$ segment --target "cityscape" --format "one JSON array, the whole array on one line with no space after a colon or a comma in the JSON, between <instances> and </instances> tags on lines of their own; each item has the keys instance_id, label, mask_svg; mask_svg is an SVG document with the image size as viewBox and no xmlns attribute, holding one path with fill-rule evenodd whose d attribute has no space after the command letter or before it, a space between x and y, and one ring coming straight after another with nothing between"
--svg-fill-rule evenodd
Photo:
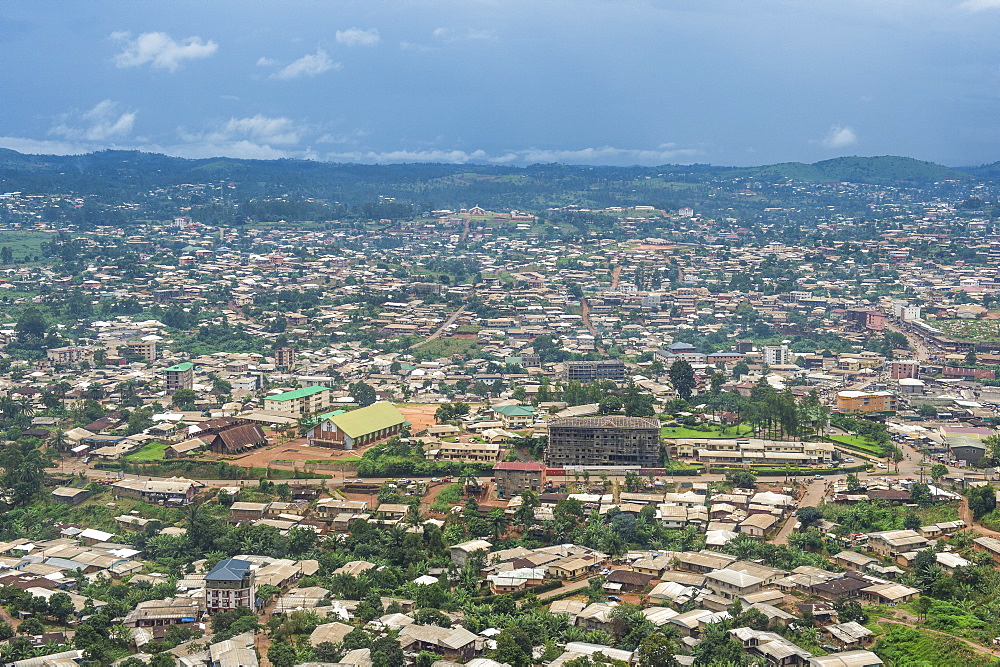
<instances>
[{"instance_id":1,"label":"cityscape","mask_svg":"<svg viewBox=\"0 0 1000 667\"><path fill-rule=\"evenodd\" d=\"M8 191L0 201L3 470L1 651L9 664L358 665L873 665L994 663L1000 531L995 482L1000 471L1000 318L997 183L978 174L905 161L909 182L802 181L775 171L657 176L689 184L674 204L565 205L499 210L474 204L418 211L392 186L371 205L287 196L239 199L244 181L188 182L129 193L121 204L70 175L59 192ZM10 155L6 183L17 182L15 163L38 176L72 159ZM132 153L103 155L104 168L143 169ZM855 161L821 168L879 172L885 161ZM248 179L271 181L272 165L258 162ZM636 184L650 175L622 170Z\"/></svg>"},{"instance_id":2,"label":"cityscape","mask_svg":"<svg viewBox=\"0 0 1000 667\"><path fill-rule=\"evenodd\" d=\"M1000 140L997 89L1000 0L712 0L335 0L173 0L166 2L32 0L0 4L0 667L1000 667Z\"/></svg>"}]
</instances>

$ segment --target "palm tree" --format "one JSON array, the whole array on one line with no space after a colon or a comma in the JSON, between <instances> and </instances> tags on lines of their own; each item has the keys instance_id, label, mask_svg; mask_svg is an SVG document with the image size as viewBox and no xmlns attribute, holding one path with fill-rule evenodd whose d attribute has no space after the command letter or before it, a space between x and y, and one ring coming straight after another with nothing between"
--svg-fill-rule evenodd
<instances>
[{"instance_id":1,"label":"palm tree","mask_svg":"<svg viewBox=\"0 0 1000 667\"><path fill-rule=\"evenodd\" d=\"M494 539L499 540L504 533L509 522L505 512L499 508L495 508L490 510L486 518L493 531Z\"/></svg>"}]
</instances>

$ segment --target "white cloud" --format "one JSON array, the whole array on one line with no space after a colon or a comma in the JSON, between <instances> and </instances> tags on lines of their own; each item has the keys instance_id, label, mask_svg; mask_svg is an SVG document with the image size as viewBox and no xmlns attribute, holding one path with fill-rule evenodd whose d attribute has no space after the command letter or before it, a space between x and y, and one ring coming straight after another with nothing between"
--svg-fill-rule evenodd
<instances>
[{"instance_id":1,"label":"white cloud","mask_svg":"<svg viewBox=\"0 0 1000 667\"><path fill-rule=\"evenodd\" d=\"M483 150L468 151L439 149L435 150L357 151L328 153L322 158L328 160L373 163L422 162L466 163L471 162L502 164L520 163L524 164L558 162L572 164L599 165L638 164L655 165L678 161L690 163L699 152L695 149L651 150L625 149L609 147L575 150L547 150L534 148L510 151L493 157Z\"/></svg>"},{"instance_id":2,"label":"white cloud","mask_svg":"<svg viewBox=\"0 0 1000 667\"><path fill-rule=\"evenodd\" d=\"M993 10L1000 10L1000 0L965 0L958 5L960 9L971 12L977 12Z\"/></svg>"},{"instance_id":3,"label":"white cloud","mask_svg":"<svg viewBox=\"0 0 1000 667\"><path fill-rule=\"evenodd\" d=\"M854 130L847 126L835 125L830 128L830 130L822 141L822 145L828 148L837 149L852 146L858 142L858 138Z\"/></svg>"},{"instance_id":4,"label":"white cloud","mask_svg":"<svg viewBox=\"0 0 1000 667\"><path fill-rule=\"evenodd\" d=\"M374 46L380 42L380 36L377 29L372 29L364 30L356 27L352 27L342 31L340 30L336 31L335 36L337 42L347 46Z\"/></svg>"},{"instance_id":5,"label":"white cloud","mask_svg":"<svg viewBox=\"0 0 1000 667\"><path fill-rule=\"evenodd\" d=\"M246 140L265 145L293 145L299 143L303 134L303 129L290 119L285 117L269 117L258 114L252 117L232 118L210 131L202 133L191 133L181 130L180 135L183 141L191 143L224 144L230 142L239 142Z\"/></svg>"},{"instance_id":6,"label":"white cloud","mask_svg":"<svg viewBox=\"0 0 1000 667\"><path fill-rule=\"evenodd\" d=\"M273 59L266 57L261 56L256 62L256 65L262 67L266 67L274 65L278 62Z\"/></svg>"},{"instance_id":7,"label":"white cloud","mask_svg":"<svg viewBox=\"0 0 1000 667\"><path fill-rule=\"evenodd\" d=\"M317 49L316 54L308 54L291 63L271 76L283 80L288 80L303 77L313 77L330 70L338 70L342 67L341 63L333 61L323 49Z\"/></svg>"},{"instance_id":8,"label":"white cloud","mask_svg":"<svg viewBox=\"0 0 1000 667\"><path fill-rule=\"evenodd\" d=\"M111 100L104 100L88 111L83 113L72 113L63 115L60 123L49 130L49 134L61 136L67 139L93 141L105 141L110 139L121 138L130 134L133 128L136 117L136 112L126 112L118 114L116 110L117 104Z\"/></svg>"},{"instance_id":9,"label":"white cloud","mask_svg":"<svg viewBox=\"0 0 1000 667\"><path fill-rule=\"evenodd\" d=\"M456 30L445 27L440 27L432 31L433 37L444 42L475 41L495 40L496 36L495 32L491 30L480 30L474 29Z\"/></svg>"},{"instance_id":10,"label":"white cloud","mask_svg":"<svg viewBox=\"0 0 1000 667\"><path fill-rule=\"evenodd\" d=\"M183 61L209 57L217 51L219 45L212 40L204 41L198 36L189 37L178 42L165 32L142 33L133 40L130 33L116 32L111 35L112 39L125 42L125 49L114 57L115 64L121 68L140 66L149 63L153 68L166 69L172 72L176 71Z\"/></svg>"},{"instance_id":11,"label":"white cloud","mask_svg":"<svg viewBox=\"0 0 1000 667\"><path fill-rule=\"evenodd\" d=\"M0 136L0 147L26 154L51 155L75 155L88 153L94 150L93 146L69 142L48 140L36 140L22 137Z\"/></svg>"}]
</instances>

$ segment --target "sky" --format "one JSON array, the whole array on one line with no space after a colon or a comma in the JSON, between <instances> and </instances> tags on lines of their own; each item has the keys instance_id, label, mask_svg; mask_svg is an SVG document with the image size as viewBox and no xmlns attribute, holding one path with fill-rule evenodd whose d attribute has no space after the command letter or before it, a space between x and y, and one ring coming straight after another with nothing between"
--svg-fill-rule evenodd
<instances>
[{"instance_id":1,"label":"sky","mask_svg":"<svg viewBox=\"0 0 1000 667\"><path fill-rule=\"evenodd\" d=\"M796 161L811 162L847 155L901 155L960 167L1000 161L1000 0L281 0L113 1L20 0L0 4L0 146L27 153L68 154L108 149L135 149L183 157L289 158L368 163L438 162L516 165L554 162L597 165L706 164L744 166Z\"/></svg>"}]
</instances>

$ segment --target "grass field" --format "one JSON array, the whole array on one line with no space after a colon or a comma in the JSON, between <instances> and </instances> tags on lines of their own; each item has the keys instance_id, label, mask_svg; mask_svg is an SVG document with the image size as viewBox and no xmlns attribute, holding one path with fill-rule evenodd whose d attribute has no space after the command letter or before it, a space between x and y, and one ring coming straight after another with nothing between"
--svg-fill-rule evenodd
<instances>
[{"instance_id":1,"label":"grass field","mask_svg":"<svg viewBox=\"0 0 1000 667\"><path fill-rule=\"evenodd\" d=\"M950 335L960 338L978 341L1000 341L1000 319L953 319L951 320L938 320L933 322L933 326Z\"/></svg>"},{"instance_id":2,"label":"grass field","mask_svg":"<svg viewBox=\"0 0 1000 667\"><path fill-rule=\"evenodd\" d=\"M877 457L881 455L881 448L869 439L860 436L848 435L836 435L829 438L832 441L850 448L859 450Z\"/></svg>"},{"instance_id":3,"label":"grass field","mask_svg":"<svg viewBox=\"0 0 1000 667\"><path fill-rule=\"evenodd\" d=\"M14 261L23 261L26 256L37 256L41 257L41 251L40 247L42 242L51 241L55 235L43 232L19 231L4 231L0 233L0 248L5 246L10 248L13 253Z\"/></svg>"},{"instance_id":4,"label":"grass field","mask_svg":"<svg viewBox=\"0 0 1000 667\"><path fill-rule=\"evenodd\" d=\"M411 349L411 353L419 360L427 360L456 355L463 355L479 351L480 347L477 338L440 338Z\"/></svg>"},{"instance_id":5,"label":"grass field","mask_svg":"<svg viewBox=\"0 0 1000 667\"><path fill-rule=\"evenodd\" d=\"M752 432L752 427L745 425L740 425L736 427L731 427L724 430L719 427L712 426L709 430L704 431L680 426L666 426L661 428L661 436L665 438L711 438L715 439L732 438L740 437Z\"/></svg>"},{"instance_id":6,"label":"grass field","mask_svg":"<svg viewBox=\"0 0 1000 667\"><path fill-rule=\"evenodd\" d=\"M126 457L127 460L140 462L153 461L159 461L164 459L165 455L165 450L169 445L165 443L153 442L146 445L136 452Z\"/></svg>"}]
</instances>

